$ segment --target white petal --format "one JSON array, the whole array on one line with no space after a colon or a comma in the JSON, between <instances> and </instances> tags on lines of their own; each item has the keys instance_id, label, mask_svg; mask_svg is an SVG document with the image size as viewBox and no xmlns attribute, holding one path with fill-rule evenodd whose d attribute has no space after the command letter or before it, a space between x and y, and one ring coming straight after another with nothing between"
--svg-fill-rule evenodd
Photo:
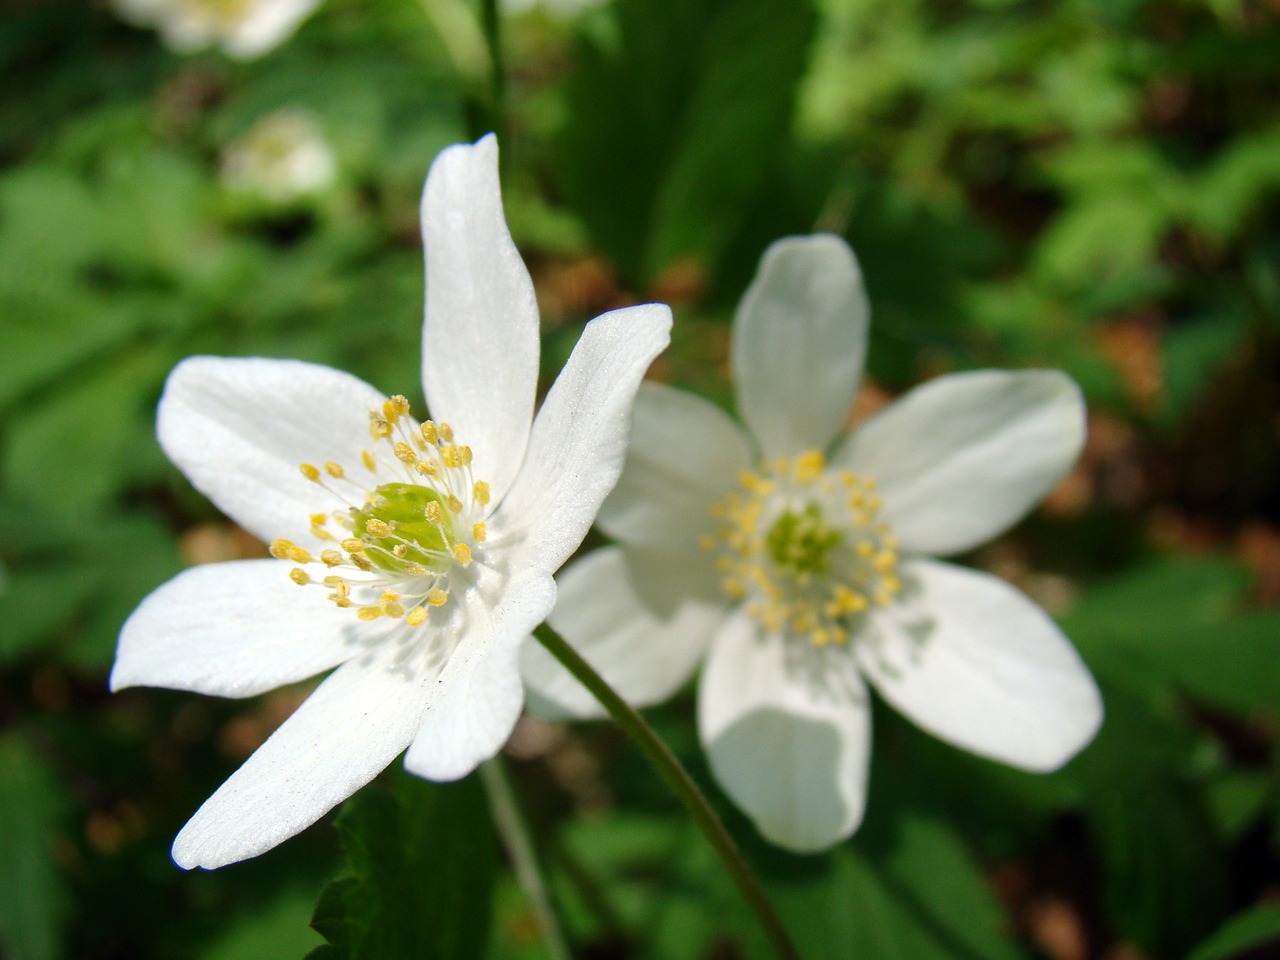
<instances>
[{"instance_id":1,"label":"white petal","mask_svg":"<svg viewBox=\"0 0 1280 960\"><path fill-rule=\"evenodd\" d=\"M555 602L556 588L554 581L542 572L531 572L503 585L500 599L494 607L474 598L467 605L464 632L437 679L429 686L422 720L404 760L407 770L435 781L453 781L468 774L480 763L493 757L508 739L524 703L519 668L519 649L535 626L542 622Z\"/></svg>"},{"instance_id":2,"label":"white petal","mask_svg":"<svg viewBox=\"0 0 1280 960\"><path fill-rule=\"evenodd\" d=\"M611 548L598 550L570 564L558 578L559 595L548 622L633 706L641 707L665 701L690 679L704 655L713 635L725 618L725 604L716 591L709 558ZM521 666L533 710L548 718L605 716L599 702L538 642L530 642L522 650Z\"/></svg>"},{"instance_id":3,"label":"white petal","mask_svg":"<svg viewBox=\"0 0 1280 960\"><path fill-rule=\"evenodd\" d=\"M318 4L319 0L262 0L251 5L246 15L226 35L223 46L227 53L234 57L245 59L256 57L279 45L294 33L303 20L310 15Z\"/></svg>"},{"instance_id":4,"label":"white petal","mask_svg":"<svg viewBox=\"0 0 1280 960\"><path fill-rule=\"evenodd\" d=\"M789 850L807 852L825 849L851 834L863 819L870 743L870 714L867 696L847 648L794 648L790 651L779 637L762 638L754 622L737 613L714 641L701 679L698 709L699 730L715 777L732 799L746 812L766 839Z\"/></svg>"},{"instance_id":5,"label":"white petal","mask_svg":"<svg viewBox=\"0 0 1280 960\"><path fill-rule=\"evenodd\" d=\"M845 421L861 376L865 357L869 307L857 261L845 240L831 234L780 239L769 247L737 311L733 333L732 360L738 395L739 410L765 456L790 455L810 449L825 449Z\"/></svg>"},{"instance_id":6,"label":"white petal","mask_svg":"<svg viewBox=\"0 0 1280 960\"><path fill-rule=\"evenodd\" d=\"M499 513L501 528L525 538L512 562L515 569L532 568L553 572L573 553L590 527L604 499L616 483L626 455L633 403L638 385L651 362L669 343L671 312L664 304L649 304L612 311L590 322L548 395L534 425L525 463Z\"/></svg>"},{"instance_id":7,"label":"white petal","mask_svg":"<svg viewBox=\"0 0 1280 960\"><path fill-rule=\"evenodd\" d=\"M740 427L717 407L698 396L655 383L642 383L636 398L629 446L622 476L600 510L599 526L611 536L627 544L653 546L673 550L697 550L699 536L711 527L710 506L735 488L739 473L751 464L750 444Z\"/></svg>"},{"instance_id":8,"label":"white petal","mask_svg":"<svg viewBox=\"0 0 1280 960\"><path fill-rule=\"evenodd\" d=\"M861 426L833 459L838 465L876 477L885 503L880 518L890 525L905 551L943 555L969 550L1006 530L1046 495L1076 461L1085 435L1085 406L1078 387L1068 376L1056 371L979 371L941 377L914 389Z\"/></svg>"},{"instance_id":9,"label":"white petal","mask_svg":"<svg viewBox=\"0 0 1280 960\"><path fill-rule=\"evenodd\" d=\"M356 655L370 636L369 626L325 600L322 589L300 587L288 578L289 563L275 560L249 560L203 565L184 571L145 598L122 628L110 682L112 690L139 685L185 690L226 697L246 697L318 674Z\"/></svg>"},{"instance_id":10,"label":"white petal","mask_svg":"<svg viewBox=\"0 0 1280 960\"><path fill-rule=\"evenodd\" d=\"M384 395L354 376L328 367L296 361L255 358L194 357L180 363L169 376L158 409L157 432L161 447L198 490L235 521L266 542L278 537L308 541L311 514L346 508L338 497L302 477L298 465L335 460L350 470L358 466L361 449L369 447L368 411L382 403Z\"/></svg>"},{"instance_id":11,"label":"white petal","mask_svg":"<svg viewBox=\"0 0 1280 960\"><path fill-rule=\"evenodd\" d=\"M508 490L524 455L534 408L539 364L539 318L532 280L506 228L499 185L497 140L490 134L473 145L460 144L444 149L432 164L425 184L421 210L426 269L426 318L423 342L423 383L432 417L451 424L459 441L473 448L476 475L490 484L495 503Z\"/></svg>"},{"instance_id":12,"label":"white petal","mask_svg":"<svg viewBox=\"0 0 1280 960\"><path fill-rule=\"evenodd\" d=\"M206 801L180 833L173 846L173 859L184 868L202 867L210 869L258 855L304 829L383 770L407 746L420 720L427 675L406 673L393 643L382 643L375 651L350 660L324 681L296 712Z\"/></svg>"},{"instance_id":13,"label":"white petal","mask_svg":"<svg viewBox=\"0 0 1280 960\"><path fill-rule=\"evenodd\" d=\"M934 561L918 560L903 564L902 577L915 604L928 615L925 621L907 625L892 615L876 617L876 626L885 631L887 646L859 645L860 657L865 674L888 701L923 729L963 749L1029 770L1050 771L1064 764L1091 740L1102 721L1102 703L1095 683L1071 644L1041 609L997 577Z\"/></svg>"}]
</instances>

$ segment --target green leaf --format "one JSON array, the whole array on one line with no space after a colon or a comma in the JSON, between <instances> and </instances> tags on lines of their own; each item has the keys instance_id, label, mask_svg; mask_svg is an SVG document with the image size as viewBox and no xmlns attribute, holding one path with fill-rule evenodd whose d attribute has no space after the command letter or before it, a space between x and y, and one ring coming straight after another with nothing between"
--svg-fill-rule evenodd
<instances>
[{"instance_id":1,"label":"green leaf","mask_svg":"<svg viewBox=\"0 0 1280 960\"><path fill-rule=\"evenodd\" d=\"M301 889L285 889L274 898L246 916L238 917L233 927L202 952L200 960L259 960L263 958L288 958L300 956L315 946L319 939L316 933L309 925L313 910L313 895Z\"/></svg>"},{"instance_id":2,"label":"green leaf","mask_svg":"<svg viewBox=\"0 0 1280 960\"><path fill-rule=\"evenodd\" d=\"M678 257L692 257L713 266L740 222L746 204L778 159L789 128L795 94L814 25L812 12L791 0L688 0L656 4L648 0L619 0L607 35L603 29L582 41L577 70L567 90L569 121L563 136L561 166L567 195L596 241L632 283L651 278Z\"/></svg>"},{"instance_id":3,"label":"green leaf","mask_svg":"<svg viewBox=\"0 0 1280 960\"><path fill-rule=\"evenodd\" d=\"M54 833L65 801L61 787L47 767L15 734L0 736L0 854L0 872L5 893L0 898L0 952L14 960L52 960L59 955L59 926L63 910L64 895L61 878L53 860Z\"/></svg>"},{"instance_id":4,"label":"green leaf","mask_svg":"<svg viewBox=\"0 0 1280 960\"><path fill-rule=\"evenodd\" d=\"M892 820L892 831L858 835L851 845L838 848L819 861L792 859L788 878L776 867L766 881L785 924L795 938L800 954L810 960L955 960L1008 960L1021 954L1005 934L1007 917L960 839L943 821L908 812Z\"/></svg>"},{"instance_id":5,"label":"green leaf","mask_svg":"<svg viewBox=\"0 0 1280 960\"><path fill-rule=\"evenodd\" d=\"M396 776L394 790L368 786L347 803L336 821L352 875L329 884L320 896L311 923L329 942L308 956L325 960L416 960L420 958L478 958L486 956L496 869L497 844L483 791L476 777L452 784L432 784L402 774Z\"/></svg>"},{"instance_id":6,"label":"green leaf","mask_svg":"<svg viewBox=\"0 0 1280 960\"><path fill-rule=\"evenodd\" d=\"M1273 906L1259 906L1234 916L1209 938L1197 946L1187 960L1230 960L1251 951L1267 946L1276 947L1280 942L1280 908Z\"/></svg>"}]
</instances>

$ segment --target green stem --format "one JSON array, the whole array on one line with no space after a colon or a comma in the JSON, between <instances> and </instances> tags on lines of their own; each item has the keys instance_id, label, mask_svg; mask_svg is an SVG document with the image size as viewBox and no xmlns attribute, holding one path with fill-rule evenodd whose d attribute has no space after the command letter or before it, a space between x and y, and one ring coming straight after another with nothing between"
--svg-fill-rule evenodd
<instances>
[{"instance_id":1,"label":"green stem","mask_svg":"<svg viewBox=\"0 0 1280 960\"><path fill-rule=\"evenodd\" d=\"M522 815L503 760L499 754L480 766L480 775L488 795L495 825L510 859L518 883L528 899L538 920L549 957L553 960L571 960L572 955L568 948L554 911L539 867L530 832Z\"/></svg>"},{"instance_id":2,"label":"green stem","mask_svg":"<svg viewBox=\"0 0 1280 960\"><path fill-rule=\"evenodd\" d=\"M774 911L758 881L745 861L733 840L697 785L667 746L640 715L556 632L545 624L534 633L540 643L596 697L615 721L643 752L684 805L723 861L743 897L758 919L777 955L784 960L799 960L799 955L789 935Z\"/></svg>"},{"instance_id":3,"label":"green stem","mask_svg":"<svg viewBox=\"0 0 1280 960\"><path fill-rule=\"evenodd\" d=\"M481 25L489 50L491 129L498 137L500 143L504 142L504 123L506 103L505 68L502 44L500 0L481 0Z\"/></svg>"}]
</instances>

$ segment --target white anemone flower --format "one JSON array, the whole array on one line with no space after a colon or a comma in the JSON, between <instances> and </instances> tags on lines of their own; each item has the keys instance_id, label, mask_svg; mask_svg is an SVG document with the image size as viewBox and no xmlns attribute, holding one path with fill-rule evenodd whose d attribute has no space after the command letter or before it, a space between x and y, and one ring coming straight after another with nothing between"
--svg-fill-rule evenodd
<instances>
[{"instance_id":1,"label":"white anemone flower","mask_svg":"<svg viewBox=\"0 0 1280 960\"><path fill-rule=\"evenodd\" d=\"M863 369L869 311L857 262L843 239L823 235L780 240L768 250L735 318L732 363L744 429L705 399L650 384L639 391L627 464L598 521L618 544L592 553L566 568L550 623L632 703L648 705L672 695L706 658L698 691L698 728L715 778L770 841L796 851L821 850L852 834L863 817L871 738L867 683L922 728L963 749L1029 770L1048 771L1064 763L1091 739L1102 720L1099 691L1075 651L1045 613L999 578L930 558L969 550L1006 530L1046 494L1074 463L1084 436L1084 404L1074 381L1055 371L983 371L944 376L913 390L847 435L843 430ZM522 656L532 706L552 715L591 716L598 711L583 687L532 644Z\"/></svg>"},{"instance_id":2,"label":"white anemone flower","mask_svg":"<svg viewBox=\"0 0 1280 960\"><path fill-rule=\"evenodd\" d=\"M290 37L319 4L321 0L112 0L121 18L139 26L157 29L165 45L178 53L188 53L215 46L236 59L253 59L278 46Z\"/></svg>"},{"instance_id":3,"label":"white anemone flower","mask_svg":"<svg viewBox=\"0 0 1280 960\"><path fill-rule=\"evenodd\" d=\"M413 773L439 782L462 777L502 748L523 706L518 649L555 603L553 574L579 544L622 467L633 400L643 373L669 340L670 310L646 304L612 312L590 322L535 417L540 324L531 280L504 224L495 139L443 150L428 174L421 210L427 270L422 382L433 421L415 421L403 396L388 396L345 372L298 361L196 357L179 364L168 379L158 410L158 437L165 452L201 492L246 529L271 543L272 558L198 566L182 573L147 597L122 628L111 688L146 685L243 698L337 667L189 821L173 845L180 866L212 868L259 854L303 829L376 775L406 748L405 765Z\"/></svg>"},{"instance_id":4,"label":"white anemone flower","mask_svg":"<svg viewBox=\"0 0 1280 960\"><path fill-rule=\"evenodd\" d=\"M313 116L304 110L286 108L273 112L261 118L244 134L228 143L221 152L219 168L220 180L229 191L257 197L273 205L285 205L323 192L334 183L337 173L337 162L333 151Z\"/></svg>"}]
</instances>

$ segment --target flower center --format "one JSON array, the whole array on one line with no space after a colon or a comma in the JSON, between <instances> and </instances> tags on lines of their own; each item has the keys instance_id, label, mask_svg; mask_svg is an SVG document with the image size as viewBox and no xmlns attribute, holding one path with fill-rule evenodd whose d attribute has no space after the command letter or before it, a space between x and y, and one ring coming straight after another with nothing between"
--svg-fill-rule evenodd
<instances>
[{"instance_id":1,"label":"flower center","mask_svg":"<svg viewBox=\"0 0 1280 960\"><path fill-rule=\"evenodd\" d=\"M248 17L252 7L250 0L185 0L185 6L190 15L202 17L224 29L231 29L237 26Z\"/></svg>"},{"instance_id":2,"label":"flower center","mask_svg":"<svg viewBox=\"0 0 1280 960\"><path fill-rule=\"evenodd\" d=\"M342 608L354 607L360 619L402 618L413 627L425 622L430 609L447 603L451 580L472 562L487 537L484 518L490 497L488 484L471 476L471 448L456 444L449 424L427 421L418 426L408 415L409 403L403 396L394 396L368 414L372 447L359 452L360 463L370 480L358 481L337 461L299 465L304 477L348 503L348 509L310 515L312 535L334 545L321 550L318 556L288 540L278 539L269 547L272 556L299 564L289 574L296 584L328 587L330 600ZM308 565L325 570L317 579L306 569ZM391 473L392 478L369 486L381 474Z\"/></svg>"},{"instance_id":3,"label":"flower center","mask_svg":"<svg viewBox=\"0 0 1280 960\"><path fill-rule=\"evenodd\" d=\"M769 631L804 638L817 647L848 642L871 607L888 605L902 586L897 577L897 542L886 525L876 519L881 505L874 479L844 470L828 470L820 452L811 450L795 457L764 461L756 471L743 471L740 487L711 508L717 523L716 532L703 538L703 548L719 551L718 565L724 573L723 590L735 600L744 601L747 613Z\"/></svg>"}]
</instances>

